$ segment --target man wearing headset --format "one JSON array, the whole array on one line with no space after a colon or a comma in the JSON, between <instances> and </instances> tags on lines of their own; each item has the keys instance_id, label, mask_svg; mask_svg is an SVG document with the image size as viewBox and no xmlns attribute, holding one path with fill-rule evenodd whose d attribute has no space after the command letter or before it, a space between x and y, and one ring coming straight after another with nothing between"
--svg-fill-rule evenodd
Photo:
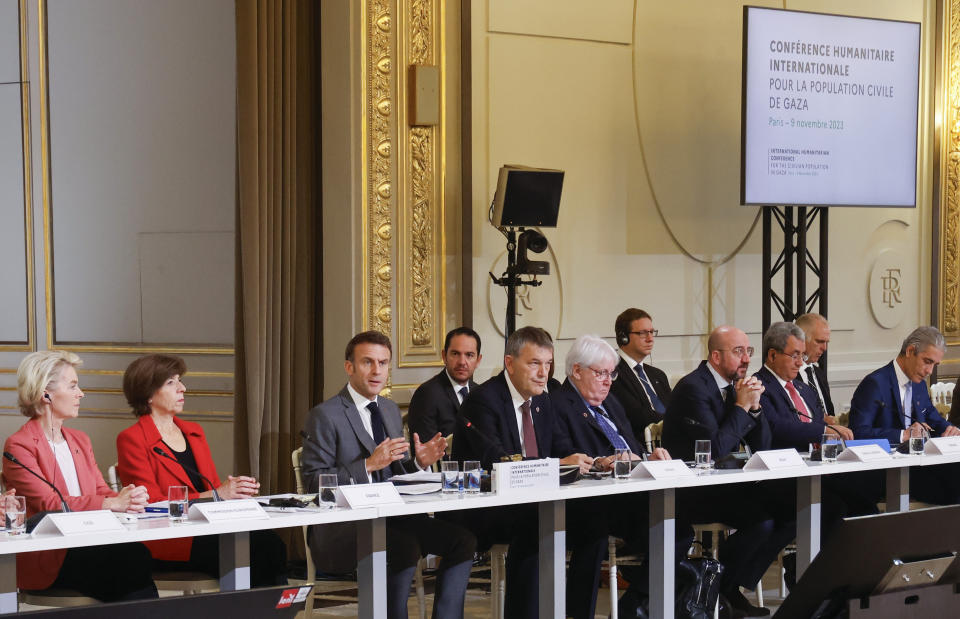
<instances>
[{"instance_id":1,"label":"man wearing headset","mask_svg":"<svg viewBox=\"0 0 960 619\"><path fill-rule=\"evenodd\" d=\"M623 406L625 410L634 434L638 437L643 437L646 426L662 420L670 399L671 391L665 372L644 362L651 354L657 333L653 326L651 317L644 309L630 308L620 313L615 322L615 330L619 359L617 370L621 379L614 382L611 391Z\"/></svg>"}]
</instances>

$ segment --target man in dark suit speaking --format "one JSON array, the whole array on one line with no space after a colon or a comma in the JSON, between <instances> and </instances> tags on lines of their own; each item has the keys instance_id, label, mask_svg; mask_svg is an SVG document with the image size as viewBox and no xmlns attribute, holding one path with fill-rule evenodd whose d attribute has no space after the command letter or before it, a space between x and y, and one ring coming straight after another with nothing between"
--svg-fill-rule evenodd
<instances>
[{"instance_id":1,"label":"man in dark suit speaking","mask_svg":"<svg viewBox=\"0 0 960 619\"><path fill-rule=\"evenodd\" d=\"M454 432L458 413L463 401L477 385L473 380L474 371L482 358L480 336L473 330L466 327L458 327L447 333L441 355L445 367L436 375L419 386L413 395L409 407L407 422L411 434L416 433L422 437L434 436L437 432L446 437Z\"/></svg>"},{"instance_id":2,"label":"man in dark suit speaking","mask_svg":"<svg viewBox=\"0 0 960 619\"><path fill-rule=\"evenodd\" d=\"M347 385L335 396L309 411L306 422L302 470L307 489L317 489L319 473L337 474L339 484L386 482L394 475L429 467L443 455L447 441L438 433L424 443L414 436L414 456L410 458L399 409L393 401L379 396L387 381L392 351L390 339L375 330L355 335L347 345L344 366L349 379ZM389 618L406 618L409 593L417 562L422 555L433 554L441 556L433 614L438 617L462 617L466 589L476 545L475 537L461 526L420 515L389 518L386 527L387 565L387 605ZM308 539L319 570L333 572L350 572L356 564L356 536L354 523L311 526Z\"/></svg>"},{"instance_id":3,"label":"man in dark suit speaking","mask_svg":"<svg viewBox=\"0 0 960 619\"><path fill-rule=\"evenodd\" d=\"M619 362L617 368L620 380L614 382L611 391L624 407L631 424L634 435L643 440L644 429L648 425L662 420L670 400L671 392L668 380L663 371L647 363L642 363L651 355L658 330L654 329L650 315L642 309L630 308L621 313L615 321L615 333L618 346Z\"/></svg>"},{"instance_id":4,"label":"man in dark suit speaking","mask_svg":"<svg viewBox=\"0 0 960 619\"><path fill-rule=\"evenodd\" d=\"M931 402L925 381L942 359L946 349L944 337L934 326L921 326L909 334L903 342L898 356L891 362L866 376L856 389L851 403L850 426L856 438L885 438L893 445L907 440L912 432L927 431L932 436L957 436L960 430L942 418ZM910 467L911 498L937 504L952 504L960 502L960 466L950 465Z\"/></svg>"}]
</instances>

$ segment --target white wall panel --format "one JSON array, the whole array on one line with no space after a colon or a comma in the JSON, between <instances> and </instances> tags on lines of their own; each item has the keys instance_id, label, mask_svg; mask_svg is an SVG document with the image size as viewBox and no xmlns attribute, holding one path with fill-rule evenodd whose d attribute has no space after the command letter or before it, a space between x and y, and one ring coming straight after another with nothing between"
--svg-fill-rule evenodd
<instances>
[{"instance_id":1,"label":"white wall panel","mask_svg":"<svg viewBox=\"0 0 960 619\"><path fill-rule=\"evenodd\" d=\"M140 279L140 236L150 233L233 232L235 212L235 6L231 0L51 0L48 4L50 170L56 339L60 342L147 342L151 335L164 338L169 334L141 322L150 312L141 306L141 299L178 293L162 278ZM232 285L200 287L177 299L183 314L192 315L193 310L218 314L232 334L233 300ZM206 265L217 264L233 278L233 248L222 256L223 243L191 249L195 266L202 275ZM174 246L157 246L150 258L154 265L183 258Z\"/></svg>"},{"instance_id":2,"label":"white wall panel","mask_svg":"<svg viewBox=\"0 0 960 619\"><path fill-rule=\"evenodd\" d=\"M27 282L25 248L23 152L22 145L23 128L20 83L0 84L0 266L0 289L3 293L3 301L0 305L0 342L24 342L28 341L27 318Z\"/></svg>"},{"instance_id":3,"label":"white wall panel","mask_svg":"<svg viewBox=\"0 0 960 619\"><path fill-rule=\"evenodd\" d=\"M0 0L0 83L20 82L20 47L19 43L20 29L20 22L18 6L18 0Z\"/></svg>"}]
</instances>

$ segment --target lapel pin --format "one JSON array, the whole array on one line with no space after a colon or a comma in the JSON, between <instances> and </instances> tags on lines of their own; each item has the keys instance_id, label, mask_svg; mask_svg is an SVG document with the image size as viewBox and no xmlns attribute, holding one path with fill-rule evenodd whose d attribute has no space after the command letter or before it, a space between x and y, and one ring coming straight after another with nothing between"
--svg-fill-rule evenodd
<instances>
[{"instance_id":1,"label":"lapel pin","mask_svg":"<svg viewBox=\"0 0 960 619\"><path fill-rule=\"evenodd\" d=\"M583 413L582 413L584 418L588 418L588 414L585 412Z\"/></svg>"},{"instance_id":2,"label":"lapel pin","mask_svg":"<svg viewBox=\"0 0 960 619\"><path fill-rule=\"evenodd\" d=\"M535 412L539 413L540 409L539 405L538 407L535 408Z\"/></svg>"}]
</instances>

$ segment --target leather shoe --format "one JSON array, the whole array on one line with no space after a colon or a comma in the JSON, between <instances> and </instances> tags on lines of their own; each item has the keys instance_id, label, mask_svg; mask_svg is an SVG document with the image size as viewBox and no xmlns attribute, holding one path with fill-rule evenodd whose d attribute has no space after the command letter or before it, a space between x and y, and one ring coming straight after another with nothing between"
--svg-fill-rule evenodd
<instances>
[{"instance_id":1,"label":"leather shoe","mask_svg":"<svg viewBox=\"0 0 960 619\"><path fill-rule=\"evenodd\" d=\"M638 591L632 587L628 587L618 601L618 616L631 619L648 619L648 605L649 601L647 595Z\"/></svg>"},{"instance_id":2,"label":"leather shoe","mask_svg":"<svg viewBox=\"0 0 960 619\"><path fill-rule=\"evenodd\" d=\"M745 597L737 586L731 590L723 592L728 602L731 612L731 616L735 619L739 619L745 617L764 617L770 615L770 610L767 608L754 606Z\"/></svg>"}]
</instances>

